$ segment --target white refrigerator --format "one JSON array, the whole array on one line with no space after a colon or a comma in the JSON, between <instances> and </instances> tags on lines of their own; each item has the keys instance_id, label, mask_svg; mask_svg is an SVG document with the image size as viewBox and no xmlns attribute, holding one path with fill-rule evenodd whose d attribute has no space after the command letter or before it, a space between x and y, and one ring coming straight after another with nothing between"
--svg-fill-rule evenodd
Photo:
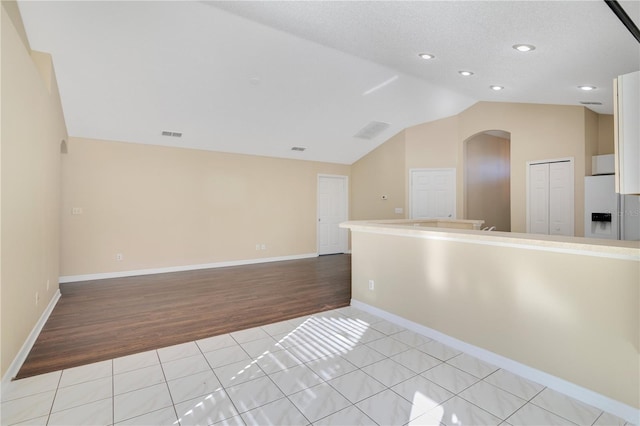
<instances>
[{"instance_id":1,"label":"white refrigerator","mask_svg":"<svg viewBox=\"0 0 640 426\"><path fill-rule=\"evenodd\" d=\"M615 176L611 175L585 176L585 237L624 240L640 240L640 195L623 195L615 193Z\"/></svg>"}]
</instances>

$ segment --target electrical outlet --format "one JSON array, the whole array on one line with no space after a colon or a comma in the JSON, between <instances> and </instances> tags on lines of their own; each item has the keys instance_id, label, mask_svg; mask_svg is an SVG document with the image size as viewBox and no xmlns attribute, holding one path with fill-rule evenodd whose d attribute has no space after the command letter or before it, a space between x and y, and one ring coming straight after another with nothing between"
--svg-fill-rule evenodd
<instances>
[{"instance_id":1,"label":"electrical outlet","mask_svg":"<svg viewBox=\"0 0 640 426\"><path fill-rule=\"evenodd\" d=\"M259 250L260 250L260 246L261 248L260 244L256 244L256 248L254 249Z\"/></svg>"},{"instance_id":2,"label":"electrical outlet","mask_svg":"<svg viewBox=\"0 0 640 426\"><path fill-rule=\"evenodd\" d=\"M79 207L73 207L72 210L72 215L79 215L83 214L83 209Z\"/></svg>"},{"instance_id":3,"label":"electrical outlet","mask_svg":"<svg viewBox=\"0 0 640 426\"><path fill-rule=\"evenodd\" d=\"M261 250L266 250L266 244L261 244Z\"/></svg>"},{"instance_id":4,"label":"electrical outlet","mask_svg":"<svg viewBox=\"0 0 640 426\"><path fill-rule=\"evenodd\" d=\"M369 290L374 291L375 289L375 284L374 280L369 280L368 287L369 285Z\"/></svg>"},{"instance_id":5,"label":"electrical outlet","mask_svg":"<svg viewBox=\"0 0 640 426\"><path fill-rule=\"evenodd\" d=\"M117 253L115 256L116 261L122 261L123 259L123 254L121 253Z\"/></svg>"},{"instance_id":6,"label":"electrical outlet","mask_svg":"<svg viewBox=\"0 0 640 426\"><path fill-rule=\"evenodd\" d=\"M36 292L35 295L35 300L37 306L39 303L40 298L39 297L39 292Z\"/></svg>"}]
</instances>

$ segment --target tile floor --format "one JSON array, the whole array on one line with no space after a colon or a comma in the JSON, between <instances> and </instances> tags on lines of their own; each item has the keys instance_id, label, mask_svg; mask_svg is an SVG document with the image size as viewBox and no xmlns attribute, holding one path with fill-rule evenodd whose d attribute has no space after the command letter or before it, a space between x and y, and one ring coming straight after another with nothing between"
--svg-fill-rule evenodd
<instances>
[{"instance_id":1,"label":"tile floor","mask_svg":"<svg viewBox=\"0 0 640 426\"><path fill-rule=\"evenodd\" d=\"M305 317L16 381L2 395L1 425L299 425L626 425L625 421L537 384L523 379L442 344L352 307L348 307Z\"/></svg>"}]
</instances>

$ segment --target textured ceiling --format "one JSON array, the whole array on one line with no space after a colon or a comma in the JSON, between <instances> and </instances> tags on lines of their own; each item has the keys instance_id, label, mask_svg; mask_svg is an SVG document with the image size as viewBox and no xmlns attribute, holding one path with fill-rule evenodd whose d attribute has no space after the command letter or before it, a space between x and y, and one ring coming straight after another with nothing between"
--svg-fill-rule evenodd
<instances>
[{"instance_id":1,"label":"textured ceiling","mask_svg":"<svg viewBox=\"0 0 640 426\"><path fill-rule=\"evenodd\" d=\"M32 49L52 53L70 135L114 140L350 164L405 127L456 114L479 100L579 105L580 100L603 103L590 108L599 113L612 113L612 78L640 68L640 45L602 1L580 1L512 2L508 1L386 2L382 1L254 2L79 2L19 2ZM390 125L371 141L353 137L373 120ZM636 22L640 14L639 1L622 1L623 6ZM520 53L510 47L516 43L535 44L536 51ZM181 139L161 136L162 130L184 133ZM581 83L599 87L588 93L576 89ZM416 55L423 51L437 56L428 62ZM476 73L464 79L456 72L465 69ZM506 88L498 93L488 88L495 83ZM294 145L308 148L303 152L290 150Z\"/></svg>"}]
</instances>

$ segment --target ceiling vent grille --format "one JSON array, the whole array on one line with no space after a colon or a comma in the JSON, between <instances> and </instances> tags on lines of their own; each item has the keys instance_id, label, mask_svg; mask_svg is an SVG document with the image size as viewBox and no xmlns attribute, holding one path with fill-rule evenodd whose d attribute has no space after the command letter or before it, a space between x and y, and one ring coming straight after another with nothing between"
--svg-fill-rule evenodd
<instances>
[{"instance_id":1,"label":"ceiling vent grille","mask_svg":"<svg viewBox=\"0 0 640 426\"><path fill-rule=\"evenodd\" d=\"M384 122L372 121L360 130L354 135L355 138L371 140L378 136L390 126L390 124Z\"/></svg>"},{"instance_id":2,"label":"ceiling vent grille","mask_svg":"<svg viewBox=\"0 0 640 426\"><path fill-rule=\"evenodd\" d=\"M302 152L306 150L306 148L304 147L299 147L295 146L290 149L293 151L297 151Z\"/></svg>"},{"instance_id":3,"label":"ceiling vent grille","mask_svg":"<svg viewBox=\"0 0 640 426\"><path fill-rule=\"evenodd\" d=\"M602 102L592 101L581 101L580 104L585 105L602 105Z\"/></svg>"},{"instance_id":4,"label":"ceiling vent grille","mask_svg":"<svg viewBox=\"0 0 640 426\"><path fill-rule=\"evenodd\" d=\"M174 137L178 137L178 138L182 137L182 132L163 131L162 131L162 136Z\"/></svg>"}]
</instances>

